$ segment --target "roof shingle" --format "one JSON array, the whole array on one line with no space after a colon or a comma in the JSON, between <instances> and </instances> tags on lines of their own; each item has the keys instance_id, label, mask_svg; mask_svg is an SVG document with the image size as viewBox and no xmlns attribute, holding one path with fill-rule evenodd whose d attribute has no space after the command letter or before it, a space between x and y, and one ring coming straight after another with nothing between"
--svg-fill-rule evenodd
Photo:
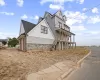
<instances>
[{"instance_id":1,"label":"roof shingle","mask_svg":"<svg viewBox=\"0 0 100 80\"><path fill-rule=\"evenodd\" d=\"M37 25L24 20L21 20L25 31L25 35L26 34L36 26Z\"/></svg>"}]
</instances>

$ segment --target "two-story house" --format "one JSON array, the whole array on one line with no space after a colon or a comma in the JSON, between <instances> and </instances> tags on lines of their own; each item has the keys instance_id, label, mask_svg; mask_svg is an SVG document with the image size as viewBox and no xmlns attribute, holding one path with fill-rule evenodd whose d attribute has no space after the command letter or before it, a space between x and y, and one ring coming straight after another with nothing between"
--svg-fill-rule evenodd
<instances>
[{"instance_id":1,"label":"two-story house","mask_svg":"<svg viewBox=\"0 0 100 80\"><path fill-rule=\"evenodd\" d=\"M38 23L36 24L31 23L23 20L21 20L20 29L19 38L18 36L20 46L20 50L27 51L25 50L36 49L44 49L44 50L48 49L51 50L49 49L59 50L68 49L66 48L75 47L76 45L75 38L75 34L71 32L70 31L70 26L69 28L66 24L66 21L67 19L65 15L64 16L60 10L58 11L54 14L48 13L50 12L45 12L44 16L39 18Z\"/></svg>"}]
</instances>

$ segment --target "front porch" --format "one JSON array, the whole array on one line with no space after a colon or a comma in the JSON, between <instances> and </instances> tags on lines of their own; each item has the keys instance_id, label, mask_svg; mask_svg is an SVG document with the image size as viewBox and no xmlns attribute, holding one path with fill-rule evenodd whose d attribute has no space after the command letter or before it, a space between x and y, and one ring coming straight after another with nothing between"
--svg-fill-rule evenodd
<instances>
[{"instance_id":1,"label":"front porch","mask_svg":"<svg viewBox=\"0 0 100 80\"><path fill-rule=\"evenodd\" d=\"M62 50L70 48L75 48L76 46L75 38L75 34L71 32L69 31L71 30L67 30L62 28L57 27L56 29L57 33L59 36L57 36L57 38L56 43L57 41L56 48L58 50Z\"/></svg>"},{"instance_id":2,"label":"front porch","mask_svg":"<svg viewBox=\"0 0 100 80\"><path fill-rule=\"evenodd\" d=\"M71 42L59 41L58 43L57 41L56 50L62 50L71 48L75 48L76 46L76 42Z\"/></svg>"}]
</instances>

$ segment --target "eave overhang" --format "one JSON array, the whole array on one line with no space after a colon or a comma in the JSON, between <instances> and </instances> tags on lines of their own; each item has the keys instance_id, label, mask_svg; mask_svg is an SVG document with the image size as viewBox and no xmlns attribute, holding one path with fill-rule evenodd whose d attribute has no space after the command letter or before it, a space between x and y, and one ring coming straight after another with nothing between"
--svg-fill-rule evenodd
<instances>
[{"instance_id":1,"label":"eave overhang","mask_svg":"<svg viewBox=\"0 0 100 80\"><path fill-rule=\"evenodd\" d=\"M56 27L55 30L60 33L64 33L66 35L70 36L71 35L75 35L75 34L62 28Z\"/></svg>"},{"instance_id":2,"label":"eave overhang","mask_svg":"<svg viewBox=\"0 0 100 80\"><path fill-rule=\"evenodd\" d=\"M26 36L26 34L24 33L22 34L17 38L18 40Z\"/></svg>"}]
</instances>

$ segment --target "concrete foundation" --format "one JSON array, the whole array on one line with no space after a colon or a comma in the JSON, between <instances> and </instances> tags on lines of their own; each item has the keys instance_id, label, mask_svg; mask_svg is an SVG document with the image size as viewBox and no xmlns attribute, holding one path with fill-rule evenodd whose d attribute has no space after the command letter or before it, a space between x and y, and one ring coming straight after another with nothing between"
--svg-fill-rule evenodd
<instances>
[{"instance_id":1,"label":"concrete foundation","mask_svg":"<svg viewBox=\"0 0 100 80\"><path fill-rule=\"evenodd\" d=\"M36 49L41 50L50 50L52 46L51 44L39 44L27 43L27 50L33 50L31 49L35 50L33 49L38 50Z\"/></svg>"}]
</instances>

